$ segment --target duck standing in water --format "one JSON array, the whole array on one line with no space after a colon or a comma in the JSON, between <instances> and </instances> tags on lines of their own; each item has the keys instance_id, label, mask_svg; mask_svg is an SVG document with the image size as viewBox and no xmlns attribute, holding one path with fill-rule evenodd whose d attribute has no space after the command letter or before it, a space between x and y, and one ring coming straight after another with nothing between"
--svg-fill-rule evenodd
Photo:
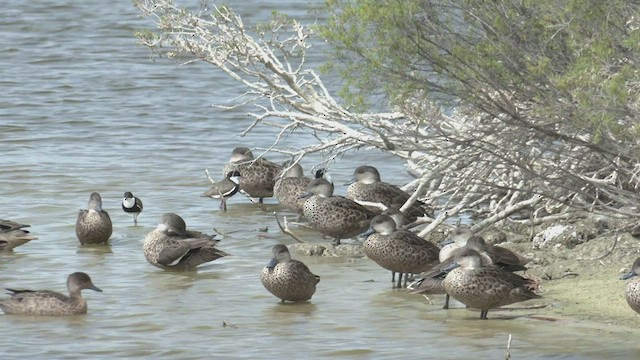
<instances>
[{"instance_id":1,"label":"duck standing in water","mask_svg":"<svg viewBox=\"0 0 640 360\"><path fill-rule=\"evenodd\" d=\"M125 192L124 197L122 201L122 209L127 213L132 213L134 220L134 225L137 225L137 219L138 215L142 212L143 208L143 204L140 198L136 197L130 192Z\"/></svg>"},{"instance_id":2,"label":"duck standing in water","mask_svg":"<svg viewBox=\"0 0 640 360\"><path fill-rule=\"evenodd\" d=\"M263 158L255 159L250 149L246 147L237 147L232 152L229 163L225 167L223 173L226 175L235 170L239 172L241 176L240 183L240 190L242 190L254 198L258 198L261 204L264 198L273 196L273 192L275 184L275 179L282 170L282 167Z\"/></svg>"},{"instance_id":3,"label":"duck standing in water","mask_svg":"<svg viewBox=\"0 0 640 360\"><path fill-rule=\"evenodd\" d=\"M167 213L162 216L157 228L147 234L144 240L143 249L144 257L150 264L159 268L167 270L186 271L195 270L198 265L229 255L229 254L217 248L217 242L214 238L215 235L209 235L196 231L186 229L186 224L180 216L174 213Z\"/></svg>"},{"instance_id":4,"label":"duck standing in water","mask_svg":"<svg viewBox=\"0 0 640 360\"><path fill-rule=\"evenodd\" d=\"M386 207L402 207L410 197L410 195L394 185L382 181L378 169L372 166L364 165L355 169L352 180L344 185L348 185L346 197L355 201L363 201L382 204ZM411 223L419 217L428 216L433 217L433 211L427 207L424 203L417 201L405 212L406 220ZM380 209L369 208L380 214Z\"/></svg>"},{"instance_id":5,"label":"duck standing in water","mask_svg":"<svg viewBox=\"0 0 640 360\"><path fill-rule=\"evenodd\" d=\"M209 190L202 194L203 197L209 197L215 199L220 199L220 209L227 212L226 200L234 195L239 191L240 187L240 182L241 176L238 170L234 170L229 172L228 172L224 179L218 182L213 184Z\"/></svg>"},{"instance_id":6,"label":"duck standing in water","mask_svg":"<svg viewBox=\"0 0 640 360\"><path fill-rule=\"evenodd\" d=\"M112 222L106 210L102 209L102 200L100 194L94 191L90 196L89 202L86 210L80 210L77 219L75 229L76 234L81 244L96 244L107 243L112 233Z\"/></svg>"},{"instance_id":7,"label":"duck standing in water","mask_svg":"<svg viewBox=\"0 0 640 360\"><path fill-rule=\"evenodd\" d=\"M345 197L332 195L334 188L332 183L321 177L310 182L306 193L301 196L301 198L306 198L303 209L304 217L309 221L312 228L323 234L334 238L333 245L339 245L341 239L350 238L354 237L367 230L370 224L371 220L376 214L357 203Z\"/></svg>"},{"instance_id":8,"label":"duck standing in water","mask_svg":"<svg viewBox=\"0 0 640 360\"><path fill-rule=\"evenodd\" d=\"M307 192L308 185L313 179L303 176L303 170L299 163L291 165L290 161L283 162L284 173L281 174L279 179L277 179L274 188L274 197L284 206L294 211L298 214L298 220L303 216L305 199L301 199L301 196ZM316 171L315 178L322 178L324 175L324 169L320 169Z\"/></svg>"},{"instance_id":9,"label":"duck standing in water","mask_svg":"<svg viewBox=\"0 0 640 360\"><path fill-rule=\"evenodd\" d=\"M414 274L423 272L439 263L438 256L440 249L435 245L408 230L396 229L396 222L389 215L377 215L371 221L370 228L360 236L367 237L363 245L363 251L368 257L382 267L393 272L398 272L400 275L396 287L401 287L402 279L404 273L404 286L406 286L409 274Z\"/></svg>"},{"instance_id":10,"label":"duck standing in water","mask_svg":"<svg viewBox=\"0 0 640 360\"><path fill-rule=\"evenodd\" d=\"M640 313L640 277L637 276L640 274L640 257L634 261L629 272L625 274L620 277L621 280L626 280L631 278L635 278L628 282L625 291L625 297L628 304L636 313Z\"/></svg>"},{"instance_id":11,"label":"duck standing in water","mask_svg":"<svg viewBox=\"0 0 640 360\"><path fill-rule=\"evenodd\" d=\"M515 274L492 265L487 266L483 265L480 254L472 249L465 249L456 256L455 261L445 268L444 271L449 271L444 280L443 284L446 292L455 299L472 308L481 309L480 318L487 319L488 310L510 304L541 297L531 291L532 281Z\"/></svg>"},{"instance_id":12,"label":"duck standing in water","mask_svg":"<svg viewBox=\"0 0 640 360\"><path fill-rule=\"evenodd\" d=\"M0 308L5 314L14 315L65 316L87 314L87 304L80 292L85 289L90 289L99 292L103 291L95 286L88 275L82 272L76 272L68 276L67 281L67 288L69 292L69 296L56 292L48 290L41 290L37 291L29 290L20 290L6 289L11 292L11 298L0 300Z\"/></svg>"},{"instance_id":13,"label":"duck standing in water","mask_svg":"<svg viewBox=\"0 0 640 360\"><path fill-rule=\"evenodd\" d=\"M32 240L37 239L37 237L30 235L30 232L23 229L31 225L21 224L13 221L0 219L0 251L4 251L11 252L16 247L24 244Z\"/></svg>"},{"instance_id":14,"label":"duck standing in water","mask_svg":"<svg viewBox=\"0 0 640 360\"><path fill-rule=\"evenodd\" d=\"M293 302L310 300L316 290L316 285L320 281L320 277L313 274L303 262L292 259L288 249L285 245L279 244L272 248L272 258L262 271L260 278L263 285L267 290L275 296L281 299L282 302L289 301Z\"/></svg>"}]
</instances>

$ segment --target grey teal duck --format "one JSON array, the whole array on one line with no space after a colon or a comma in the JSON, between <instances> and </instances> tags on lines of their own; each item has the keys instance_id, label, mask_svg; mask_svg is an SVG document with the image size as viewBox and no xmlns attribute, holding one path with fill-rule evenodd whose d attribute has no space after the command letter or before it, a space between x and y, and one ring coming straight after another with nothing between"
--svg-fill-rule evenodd
<instances>
[{"instance_id":1,"label":"grey teal duck","mask_svg":"<svg viewBox=\"0 0 640 360\"><path fill-rule=\"evenodd\" d=\"M380 203L387 207L401 208L410 197L410 195L394 185L381 181L379 170L372 166L364 165L355 169L353 177L347 184L348 185L346 197L353 200ZM425 216L433 216L433 211L424 203L417 201L413 206L408 209L405 216L408 222L414 222L418 217ZM369 208L372 210L380 213L380 209Z\"/></svg>"},{"instance_id":2,"label":"grey teal duck","mask_svg":"<svg viewBox=\"0 0 640 360\"><path fill-rule=\"evenodd\" d=\"M152 265L162 269L169 270L184 271L195 270L198 265L215 260L221 257L230 255L216 247L217 242L212 235L208 235L197 231L187 230L185 221L178 215L173 213L167 213L162 216L157 228L146 235L143 246L143 251L145 259Z\"/></svg>"},{"instance_id":3,"label":"grey teal duck","mask_svg":"<svg viewBox=\"0 0 640 360\"><path fill-rule=\"evenodd\" d=\"M299 218L303 215L303 211L305 199L300 197L307 192L308 185L313 179L303 176L303 170L300 164L296 163L292 165L290 161L283 162L283 172L276 181L274 188L274 197L284 206L296 212ZM324 169L318 169L315 174L315 178L322 178L324 175Z\"/></svg>"},{"instance_id":4,"label":"grey teal duck","mask_svg":"<svg viewBox=\"0 0 640 360\"><path fill-rule=\"evenodd\" d=\"M273 196L273 191L275 183L275 179L282 170L281 166L263 158L255 159L250 149L246 147L237 147L232 152L229 163L225 166L224 171L225 175L232 171L237 170L241 174L240 185L240 189L247 193L250 197L257 198L262 203L264 198Z\"/></svg>"},{"instance_id":5,"label":"grey teal duck","mask_svg":"<svg viewBox=\"0 0 640 360\"><path fill-rule=\"evenodd\" d=\"M339 245L341 239L351 238L356 236L368 229L371 220L376 214L357 203L345 197L332 195L334 188L332 183L323 178L315 179L309 183L308 191L300 197L307 198L304 204L303 210L304 216L310 223L312 228L327 236L334 238L333 245Z\"/></svg>"},{"instance_id":6,"label":"grey teal duck","mask_svg":"<svg viewBox=\"0 0 640 360\"><path fill-rule=\"evenodd\" d=\"M279 244L272 248L272 258L262 271L260 276L262 284L270 293L284 301L291 301L293 302L310 300L316 290L316 285L320 281L320 277L313 274L303 262L291 259L288 248L285 245Z\"/></svg>"},{"instance_id":7,"label":"grey teal duck","mask_svg":"<svg viewBox=\"0 0 640 360\"><path fill-rule=\"evenodd\" d=\"M363 245L363 251L368 257L382 267L393 272L397 272L400 274L396 286L400 288L404 273L404 286L406 286L409 274L415 274L420 273L432 267L436 263L438 263L438 254L440 250L437 246L410 231L401 229L396 229L396 223L390 216L384 215L377 215L371 221L370 228L360 235L367 237Z\"/></svg>"},{"instance_id":8,"label":"grey teal duck","mask_svg":"<svg viewBox=\"0 0 640 360\"><path fill-rule=\"evenodd\" d=\"M461 247L463 248L458 248L452 253L452 257L447 258L442 262L435 264L433 267L418 275L407 287L412 294L421 294L428 298L427 295L445 294L444 310L449 308L450 297L445 290L443 282L448 272L442 269L450 265L454 262L455 256L467 247ZM488 266L493 264L493 262L489 256L485 253L479 252L483 266Z\"/></svg>"},{"instance_id":9,"label":"grey teal duck","mask_svg":"<svg viewBox=\"0 0 640 360\"><path fill-rule=\"evenodd\" d=\"M434 294L446 294L445 303L443 309L448 309L450 296L444 289L443 281L448 272L441 270L452 264L458 254L466 249L472 249L478 252L483 266L488 266L493 265L508 271L519 271L528 269L523 265L529 261L507 249L487 244L483 238L473 234L467 226L459 226L452 231L448 240L444 241L445 246L440 251L439 256L440 264L435 265L434 267L418 275L415 280L408 287L412 293L417 294L429 295Z\"/></svg>"},{"instance_id":10,"label":"grey teal duck","mask_svg":"<svg viewBox=\"0 0 640 360\"><path fill-rule=\"evenodd\" d=\"M444 263L453 259L462 248L470 248L482 254L485 254L490 257L493 264L508 271L519 271L528 270L525 266L530 260L506 248L487 243L484 238L473 234L470 228L466 226L457 226L450 235L449 239L442 242L443 247L440 254L440 261Z\"/></svg>"},{"instance_id":11,"label":"grey teal duck","mask_svg":"<svg viewBox=\"0 0 640 360\"><path fill-rule=\"evenodd\" d=\"M6 289L10 292L11 297L6 299L0 300L0 308L6 314L50 316L65 316L87 314L87 304L80 292L85 289L90 289L95 291L102 292L102 290L95 286L88 275L82 272L76 272L68 276L67 281L67 288L69 292L69 296L56 292L48 290L20 290Z\"/></svg>"},{"instance_id":12,"label":"grey teal duck","mask_svg":"<svg viewBox=\"0 0 640 360\"><path fill-rule=\"evenodd\" d=\"M224 179L212 185L209 190L202 194L203 197L208 197L221 200L220 205L220 210L226 211L227 209L226 200L236 194L240 188L240 184L241 176L239 171L234 170L227 173Z\"/></svg>"},{"instance_id":13,"label":"grey teal duck","mask_svg":"<svg viewBox=\"0 0 640 360\"><path fill-rule=\"evenodd\" d=\"M391 217L394 221L396 224L396 228L399 229L403 228L406 223L406 219L403 213L401 212L396 208L392 207L388 207L388 208L383 211L382 211L381 215L387 215ZM392 283L395 283L395 278L396 272L392 270Z\"/></svg>"},{"instance_id":14,"label":"grey teal duck","mask_svg":"<svg viewBox=\"0 0 640 360\"><path fill-rule=\"evenodd\" d=\"M124 197L122 201L122 208L125 213L133 213L134 225L137 225L137 218L143 209L143 204L140 198L136 197L130 192L125 192Z\"/></svg>"},{"instance_id":15,"label":"grey teal duck","mask_svg":"<svg viewBox=\"0 0 640 360\"><path fill-rule=\"evenodd\" d=\"M531 281L513 273L492 265L484 266L478 252L472 249L465 249L457 255L454 262L444 270L449 271L443 282L445 290L450 296L470 307L481 310L480 319L487 319L488 310L510 304L541 297L530 290Z\"/></svg>"},{"instance_id":16,"label":"grey teal duck","mask_svg":"<svg viewBox=\"0 0 640 360\"><path fill-rule=\"evenodd\" d=\"M640 273L640 257L634 261L634 262L629 272L625 274L620 277L621 280L625 280L633 278L627 285L625 291L625 297L628 304L636 313L640 313L640 276L638 276Z\"/></svg>"},{"instance_id":17,"label":"grey teal duck","mask_svg":"<svg viewBox=\"0 0 640 360\"><path fill-rule=\"evenodd\" d=\"M37 237L31 235L29 231L25 230L26 227L30 227L30 225L22 224L9 220L0 219L0 251L5 251L10 252L16 247L24 244L32 240L37 239Z\"/></svg>"},{"instance_id":18,"label":"grey teal duck","mask_svg":"<svg viewBox=\"0 0 640 360\"><path fill-rule=\"evenodd\" d=\"M76 234L81 244L94 244L107 243L112 233L112 222L106 210L102 209L102 200L100 194L96 192L92 192L88 204L87 209L81 210L78 215L75 227Z\"/></svg>"}]
</instances>

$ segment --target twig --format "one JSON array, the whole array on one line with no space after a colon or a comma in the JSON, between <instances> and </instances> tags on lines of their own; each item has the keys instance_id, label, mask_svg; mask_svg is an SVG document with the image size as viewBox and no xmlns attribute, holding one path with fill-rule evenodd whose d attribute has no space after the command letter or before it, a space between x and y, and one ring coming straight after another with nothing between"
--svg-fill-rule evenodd
<instances>
[{"instance_id":1,"label":"twig","mask_svg":"<svg viewBox=\"0 0 640 360\"><path fill-rule=\"evenodd\" d=\"M509 334L508 338L507 347L507 351L506 355L505 360L509 360L510 358L510 353L512 338L512 334Z\"/></svg>"},{"instance_id":2,"label":"twig","mask_svg":"<svg viewBox=\"0 0 640 360\"><path fill-rule=\"evenodd\" d=\"M354 199L352 200L360 205L365 206L378 208L382 211L386 210L387 208L388 207L383 204L378 202L371 202L362 200Z\"/></svg>"},{"instance_id":3,"label":"twig","mask_svg":"<svg viewBox=\"0 0 640 360\"><path fill-rule=\"evenodd\" d=\"M267 212L268 212L268 210L264 204L262 204L257 201L253 198L247 193L244 190L240 189L239 188L239 193L240 193L246 197L254 204L259 207L262 211Z\"/></svg>"},{"instance_id":4,"label":"twig","mask_svg":"<svg viewBox=\"0 0 640 360\"><path fill-rule=\"evenodd\" d=\"M285 215L285 217L283 217L284 221L284 227L280 222L278 218L277 213L278 212L273 212L274 216L280 229L283 233L288 235L292 237L292 238L300 243L307 243L301 239L290 230L287 223L287 219Z\"/></svg>"},{"instance_id":5,"label":"twig","mask_svg":"<svg viewBox=\"0 0 640 360\"><path fill-rule=\"evenodd\" d=\"M208 169L205 168L204 171L207 178L211 183L211 184L215 184L217 182L213 180L210 176Z\"/></svg>"},{"instance_id":6,"label":"twig","mask_svg":"<svg viewBox=\"0 0 640 360\"><path fill-rule=\"evenodd\" d=\"M612 247L604 254L600 256L595 258L591 258L590 260L600 260L606 257L611 254L616 247L619 237L619 236L617 233L614 237L614 241Z\"/></svg>"},{"instance_id":7,"label":"twig","mask_svg":"<svg viewBox=\"0 0 640 360\"><path fill-rule=\"evenodd\" d=\"M242 230L237 230L226 232L219 231L217 228L213 228L213 231L217 234L222 235L220 236L226 237L233 233L239 232Z\"/></svg>"}]
</instances>

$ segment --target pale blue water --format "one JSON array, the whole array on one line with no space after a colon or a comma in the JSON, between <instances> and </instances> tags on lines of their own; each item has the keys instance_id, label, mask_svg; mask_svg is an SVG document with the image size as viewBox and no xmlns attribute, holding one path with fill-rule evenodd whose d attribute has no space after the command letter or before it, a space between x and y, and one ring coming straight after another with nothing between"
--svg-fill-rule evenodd
<instances>
[{"instance_id":1,"label":"pale blue water","mask_svg":"<svg viewBox=\"0 0 640 360\"><path fill-rule=\"evenodd\" d=\"M40 359L44 358L151 357L169 359L224 358L342 358L365 359L444 358L504 358L508 334L513 333L512 354L514 359L563 358L638 358L635 334L624 336L600 330L527 319L499 320L512 313L494 313L495 321L476 321L478 313L465 310L440 311L442 299L435 297L429 306L423 298L392 290L388 273L367 259L301 258L322 279L311 303L283 306L260 285L259 273L270 257L270 248L278 242L293 243L292 239L279 233L272 215L238 197L231 200L229 213L220 213L215 201L198 197L210 185L203 174L206 167L217 177L233 146L266 147L273 141L276 131L262 127L243 139L238 134L252 122L243 111L219 111L210 105L224 103L241 94L243 90L209 65L182 65L151 57L148 49L138 46L132 32L153 26L148 19L142 19L130 2L5 0L0 18L0 150L3 165L0 174L0 217L30 224L39 239L16 249L15 254L0 254L0 287L64 289L65 277L73 271L86 271L104 293L84 292L89 304L89 315L63 319L0 316L1 358ZM161 214L170 211L180 214L191 228L209 232L214 228L231 235L223 238L220 247L234 256L215 261L192 274L166 273L147 264L140 252L144 235L155 227ZM85 207L91 191L99 191L115 225L111 247L81 248L73 232L77 211ZM331 165L331 177L339 185L348 180L355 167L366 162L379 167L386 181L402 185L410 179L399 160L377 152L358 152L340 159ZM316 21L306 10L319 1L234 1L247 23L266 19L275 9L309 22ZM143 199L145 207L137 228L119 206L124 191L131 191ZM322 241L313 231L299 231L308 240ZM322 61L322 49L316 46L312 58ZM287 143L294 146L304 140L290 136ZM269 211L280 210L272 199L268 201ZM317 158L302 163L308 172ZM270 159L280 162L285 158L274 154ZM528 313L544 314L544 310L532 310ZM267 233L256 230L268 226Z\"/></svg>"}]
</instances>

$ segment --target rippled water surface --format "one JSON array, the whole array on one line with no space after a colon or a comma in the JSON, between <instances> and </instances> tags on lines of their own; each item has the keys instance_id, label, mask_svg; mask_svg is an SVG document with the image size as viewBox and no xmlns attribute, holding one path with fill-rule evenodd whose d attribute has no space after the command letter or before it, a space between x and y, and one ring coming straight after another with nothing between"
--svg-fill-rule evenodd
<instances>
[{"instance_id":1,"label":"rippled water surface","mask_svg":"<svg viewBox=\"0 0 640 360\"><path fill-rule=\"evenodd\" d=\"M264 147L272 144L276 131L264 127L244 138L238 135L251 121L244 111L221 111L211 107L241 94L243 90L208 65L183 65L151 58L148 50L136 45L134 30L153 26L128 1L108 2L51 0L45 1L7 0L0 15L0 151L3 169L0 173L0 217L30 224L39 239L16 249L14 254L0 254L0 286L64 291L65 277L73 271L87 271L104 293L84 291L89 304L89 315L69 318L43 318L0 315L1 358L41 359L45 358L150 357L168 359L223 358L350 358L357 359L452 358L504 358L508 334L514 335L511 350L514 359L564 358L638 358L636 334L613 334L601 329L525 318L522 314L544 314L544 309L521 312L493 312L493 321L477 321L478 313L462 309L441 311L442 298L434 297L431 306L422 297L391 289L389 274L367 259L310 258L297 255L322 279L311 303L282 305L260 285L259 274L275 243L293 244L293 240L278 231L271 211L281 210L273 200L267 200L268 213L239 196L230 201L230 211L221 214L215 201L198 197L209 186L203 170L208 167L216 177L234 146ZM155 227L162 212L180 213L191 229L227 233L219 247L232 254L188 274L164 272L145 263L141 249L144 235ZM110 247L80 247L73 231L78 209L85 207L91 191L99 191L115 225ZM380 168L386 181L401 185L409 180L400 161L377 152L358 152L338 160L330 168L335 184L345 183L356 166L366 162ZM316 1L236 1L247 23L265 20L274 9L309 22L316 21L307 11ZM137 227L119 207L124 190L142 197L145 207ZM308 240L322 241L316 233L300 230ZM303 141L292 137L286 140L293 146ZM314 164L309 159L303 165L308 172ZM273 154L270 158L279 162L286 159ZM321 50L316 48L315 59L321 59Z\"/></svg>"}]
</instances>

